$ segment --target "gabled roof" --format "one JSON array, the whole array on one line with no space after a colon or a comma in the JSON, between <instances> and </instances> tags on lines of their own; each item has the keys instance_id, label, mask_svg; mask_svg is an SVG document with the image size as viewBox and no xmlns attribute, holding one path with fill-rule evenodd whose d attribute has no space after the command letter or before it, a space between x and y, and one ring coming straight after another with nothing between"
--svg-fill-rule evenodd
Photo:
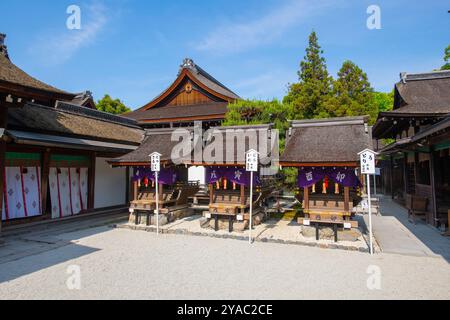
<instances>
[{"instance_id":1,"label":"gabled roof","mask_svg":"<svg viewBox=\"0 0 450 320\"><path fill-rule=\"evenodd\" d=\"M261 164L267 164L274 155L268 154L272 149L272 144L270 132L272 125L269 124L265 125L260 125L221 127L211 128L208 132L209 136L204 142L202 137L196 138L193 127L188 128L176 129L171 128L147 130L145 139L139 148L124 156L107 161L114 166L145 166L150 164L150 160L149 155L155 152L161 153L161 162L166 163L178 162L187 165L202 165L206 166L213 165L245 165L245 152L252 148L267 151L261 155ZM218 162L210 161L210 159L204 158L197 163L194 154L194 144L202 143L204 146L203 150L207 150L212 143L218 147L222 147L222 150L214 150L222 153L222 158L216 154ZM250 132L247 130L254 130L257 146L250 145L248 138L240 145L235 138L243 138ZM176 146L180 147L180 134L184 137L183 142L190 141L190 151L187 144L183 150L189 152L176 160L172 156L179 156L180 148L174 149ZM267 131L267 136L259 135L259 131ZM234 131L234 134L227 135L228 130L241 130L239 131ZM244 150L237 150L241 145ZM265 141L259 141L262 136ZM219 145L217 139L221 139ZM172 138L173 133L177 134ZM263 149L263 144L267 144Z\"/></svg>"},{"instance_id":2,"label":"gabled roof","mask_svg":"<svg viewBox=\"0 0 450 320\"><path fill-rule=\"evenodd\" d=\"M6 47L3 42L5 35L0 34L0 88L15 87L10 90L27 90L42 95L50 95L62 99L73 99L76 95L56 88L36 79L25 72L11 62Z\"/></svg>"},{"instance_id":3,"label":"gabled roof","mask_svg":"<svg viewBox=\"0 0 450 320\"><path fill-rule=\"evenodd\" d=\"M450 114L450 71L433 71L435 72L413 74L401 73L400 78L400 82L395 85L395 93L394 110L387 112L381 112L376 123L373 128L373 133L374 137L379 138L391 137L394 133L400 129L397 119L406 119L408 123L411 118L424 120L428 119L432 122Z\"/></svg>"},{"instance_id":4,"label":"gabled roof","mask_svg":"<svg viewBox=\"0 0 450 320\"><path fill-rule=\"evenodd\" d=\"M395 96L394 109L391 113L402 114L445 114L450 113L450 70L444 71L437 71L426 73L412 74L402 73L400 82L396 84L395 88L396 92Z\"/></svg>"},{"instance_id":5,"label":"gabled roof","mask_svg":"<svg viewBox=\"0 0 450 320\"><path fill-rule=\"evenodd\" d=\"M292 121L288 136L284 153L281 157L280 163L285 166L312 165L341 164L350 166L356 164L359 160L358 153L367 148L373 149L372 140L368 124L368 117L344 117L338 118Z\"/></svg>"},{"instance_id":6,"label":"gabled roof","mask_svg":"<svg viewBox=\"0 0 450 320\"><path fill-rule=\"evenodd\" d=\"M225 104L238 100L240 97L200 67L194 63L192 59L186 58L181 66L176 80L169 87L153 100L147 104L133 112L123 115L138 120L168 119L176 117L171 115L180 112L184 113L182 117L190 117L202 115L210 115L214 114L223 116L226 112ZM202 103L195 104L196 108L190 108L190 110L181 110L170 109L150 112L151 109L160 108L165 109L175 107L167 104L186 81L189 81L209 97L210 101ZM194 112L191 115L190 111Z\"/></svg>"}]
</instances>

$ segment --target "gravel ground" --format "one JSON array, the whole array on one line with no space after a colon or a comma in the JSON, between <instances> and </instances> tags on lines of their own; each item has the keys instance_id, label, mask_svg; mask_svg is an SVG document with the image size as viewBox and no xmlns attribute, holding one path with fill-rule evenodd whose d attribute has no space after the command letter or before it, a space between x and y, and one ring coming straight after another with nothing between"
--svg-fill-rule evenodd
<instances>
[{"instance_id":1,"label":"gravel ground","mask_svg":"<svg viewBox=\"0 0 450 320\"><path fill-rule=\"evenodd\" d=\"M365 253L266 243L256 243L251 246L245 241L175 235L158 235L146 232L101 227L91 229L59 234L58 239L72 241L66 245L33 255L0 264L0 299L251 299L446 299L450 298L450 267L445 259L430 257L418 257L390 254L379 254L372 257ZM68 277L67 270L70 265L79 265L81 272L81 290L68 290L66 283ZM372 265L381 269L381 290L369 290L367 286L367 270Z\"/></svg>"}]
</instances>

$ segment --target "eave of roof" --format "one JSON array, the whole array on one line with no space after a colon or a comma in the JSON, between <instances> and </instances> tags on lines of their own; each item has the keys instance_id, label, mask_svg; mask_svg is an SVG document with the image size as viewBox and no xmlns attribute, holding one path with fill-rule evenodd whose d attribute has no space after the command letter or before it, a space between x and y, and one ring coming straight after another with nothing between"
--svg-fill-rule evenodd
<instances>
[{"instance_id":1,"label":"eave of roof","mask_svg":"<svg viewBox=\"0 0 450 320\"><path fill-rule=\"evenodd\" d=\"M51 98L51 97L68 99L72 99L77 95L56 88L36 79L25 72L11 62L10 59L0 53L0 90L9 93L30 95L31 96L35 95L45 97Z\"/></svg>"}]
</instances>

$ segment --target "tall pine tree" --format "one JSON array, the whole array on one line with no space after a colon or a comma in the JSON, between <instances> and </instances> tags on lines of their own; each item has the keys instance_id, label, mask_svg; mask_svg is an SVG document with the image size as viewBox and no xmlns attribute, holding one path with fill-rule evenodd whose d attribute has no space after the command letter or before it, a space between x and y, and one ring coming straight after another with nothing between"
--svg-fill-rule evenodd
<instances>
[{"instance_id":1,"label":"tall pine tree","mask_svg":"<svg viewBox=\"0 0 450 320\"><path fill-rule=\"evenodd\" d=\"M309 44L304 59L300 64L300 71L298 72L299 82L290 85L287 96L284 98L284 102L294 105L295 118L299 119L306 118L310 118L323 117L326 113L325 107L331 91L332 78L328 75L325 58L322 56L323 52L320 47L316 33L313 31L309 37Z\"/></svg>"},{"instance_id":2,"label":"tall pine tree","mask_svg":"<svg viewBox=\"0 0 450 320\"><path fill-rule=\"evenodd\" d=\"M334 81L332 98L328 99L326 108L328 116L335 117L352 116L369 115L374 122L378 112L378 109L374 102L373 90L368 80L367 74L353 62L346 60L338 73L338 79Z\"/></svg>"}]
</instances>

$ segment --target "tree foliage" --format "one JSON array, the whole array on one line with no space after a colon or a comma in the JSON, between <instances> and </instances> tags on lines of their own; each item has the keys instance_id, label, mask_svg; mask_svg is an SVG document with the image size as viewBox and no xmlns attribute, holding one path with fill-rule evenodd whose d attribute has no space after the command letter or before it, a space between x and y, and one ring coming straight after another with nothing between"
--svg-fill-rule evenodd
<instances>
[{"instance_id":1,"label":"tree foliage","mask_svg":"<svg viewBox=\"0 0 450 320\"><path fill-rule=\"evenodd\" d=\"M126 106L125 105L120 99L112 99L109 95L105 95L102 99L97 102L97 110L113 114L118 114L118 115L126 113L131 111L131 109Z\"/></svg>"},{"instance_id":2,"label":"tree foliage","mask_svg":"<svg viewBox=\"0 0 450 320\"><path fill-rule=\"evenodd\" d=\"M394 91L389 92L391 93L377 92L373 92L374 105L376 108L378 112L383 112L390 111L393 109L394 101Z\"/></svg>"},{"instance_id":3,"label":"tree foliage","mask_svg":"<svg viewBox=\"0 0 450 320\"><path fill-rule=\"evenodd\" d=\"M332 84L332 80L327 70L325 58L322 56L323 52L320 47L316 33L313 31L309 37L309 42L304 59L300 64L300 69L298 73L299 79L298 83L291 84L287 95L283 100L285 103L292 104L296 119L323 117L325 114L324 110L327 99L331 91Z\"/></svg>"},{"instance_id":4,"label":"tree foliage","mask_svg":"<svg viewBox=\"0 0 450 320\"><path fill-rule=\"evenodd\" d=\"M442 66L441 70L450 70L450 45L446 47L444 55L444 61L447 63L443 66Z\"/></svg>"},{"instance_id":5,"label":"tree foliage","mask_svg":"<svg viewBox=\"0 0 450 320\"><path fill-rule=\"evenodd\" d=\"M280 151L284 152L285 134L289 126L289 120L369 115L371 124L375 122L379 112L392 110L394 101L394 92L386 93L374 92L367 75L361 68L351 61L345 61L339 71L335 80L328 73L325 59L317 38L317 34L313 31L309 38L309 42L304 59L300 64L300 70L298 71L299 81L289 85L287 94L281 102L275 99L271 101L249 100L243 100L230 104L224 125L239 125L273 123L280 133ZM296 187L297 170L286 167L283 171L285 185L292 189Z\"/></svg>"},{"instance_id":6,"label":"tree foliage","mask_svg":"<svg viewBox=\"0 0 450 320\"><path fill-rule=\"evenodd\" d=\"M378 111L374 103L373 90L368 80L367 74L353 62L346 60L338 73L338 78L333 83L333 89L331 94L325 104L326 114L327 117L339 117L350 116L369 115L372 122L374 122L377 116Z\"/></svg>"}]
</instances>

